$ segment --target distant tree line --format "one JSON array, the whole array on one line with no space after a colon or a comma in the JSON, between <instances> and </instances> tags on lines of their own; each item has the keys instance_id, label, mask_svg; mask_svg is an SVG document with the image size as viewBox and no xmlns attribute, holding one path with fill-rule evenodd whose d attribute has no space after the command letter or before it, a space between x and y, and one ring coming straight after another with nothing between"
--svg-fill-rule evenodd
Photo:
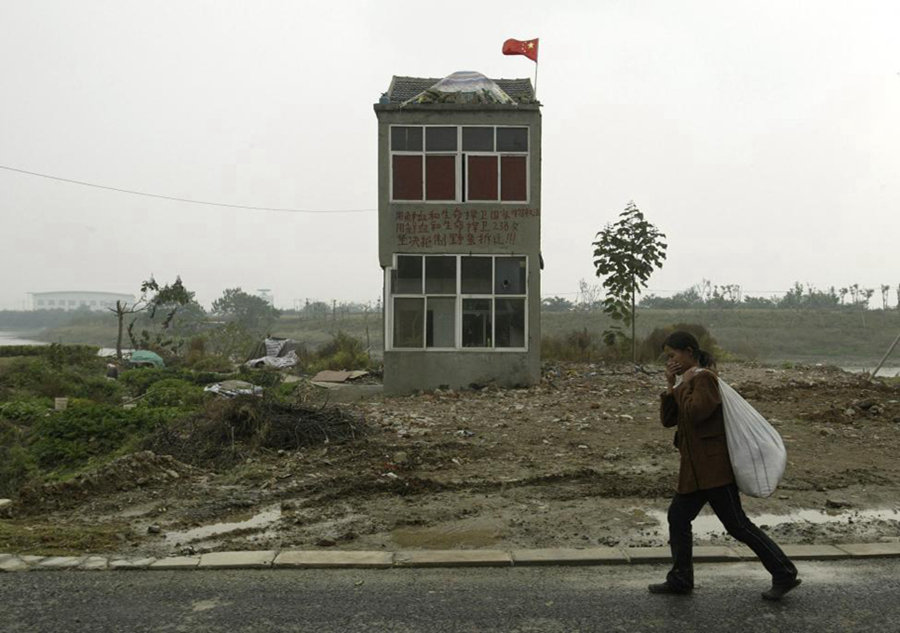
<instances>
[{"instance_id":1,"label":"distant tree line","mask_svg":"<svg viewBox=\"0 0 900 633\"><path fill-rule=\"evenodd\" d=\"M813 285L796 282L790 290L780 296L750 296L743 293L740 284L715 284L705 279L699 283L667 297L650 294L641 298L637 306L642 309L765 309L816 310L851 310L864 311L872 308L873 298L877 300L876 309L900 309L900 283L895 289L897 301L891 305L890 298L891 286L882 284L875 288L868 288L858 284L838 288L833 286L821 290ZM548 312L591 311L602 309L601 290L598 286L592 286L582 279L579 283L579 293L574 301L559 296L545 297L542 301L542 309Z\"/></svg>"}]
</instances>

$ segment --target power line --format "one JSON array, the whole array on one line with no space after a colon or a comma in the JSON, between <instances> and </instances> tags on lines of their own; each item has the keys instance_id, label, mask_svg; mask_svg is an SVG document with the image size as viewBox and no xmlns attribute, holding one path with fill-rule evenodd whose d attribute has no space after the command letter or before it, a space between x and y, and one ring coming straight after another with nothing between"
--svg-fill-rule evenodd
<instances>
[{"instance_id":1,"label":"power line","mask_svg":"<svg viewBox=\"0 0 900 633\"><path fill-rule=\"evenodd\" d=\"M73 184L134 195L179 202L202 205L248 210L296 213L328 214L332 213L354 213L373 212L377 209L354 209L320 210L285 208L242 205L196 200L120 188L82 181L0 165L0 169L27 175Z\"/></svg>"}]
</instances>

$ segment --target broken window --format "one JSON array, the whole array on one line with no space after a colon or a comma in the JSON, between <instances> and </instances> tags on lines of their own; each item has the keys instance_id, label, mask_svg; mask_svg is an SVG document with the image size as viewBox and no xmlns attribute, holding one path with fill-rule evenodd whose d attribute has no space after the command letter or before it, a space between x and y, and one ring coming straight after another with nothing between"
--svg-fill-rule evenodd
<instances>
[{"instance_id":1,"label":"broken window","mask_svg":"<svg viewBox=\"0 0 900 633\"><path fill-rule=\"evenodd\" d=\"M456 306L456 297L427 297L426 347L433 348L454 348L456 344L455 334Z\"/></svg>"},{"instance_id":2,"label":"broken window","mask_svg":"<svg viewBox=\"0 0 900 633\"><path fill-rule=\"evenodd\" d=\"M425 290L426 294L456 294L456 283L457 285L456 264L457 260L456 256L427 256L425 259Z\"/></svg>"},{"instance_id":3,"label":"broken window","mask_svg":"<svg viewBox=\"0 0 900 633\"><path fill-rule=\"evenodd\" d=\"M492 337L491 299L463 299L462 312L462 347L491 347Z\"/></svg>"},{"instance_id":4,"label":"broken window","mask_svg":"<svg viewBox=\"0 0 900 633\"><path fill-rule=\"evenodd\" d=\"M424 298L395 298L393 319L394 327L393 336L394 346L400 348L419 348L423 347Z\"/></svg>"},{"instance_id":5,"label":"broken window","mask_svg":"<svg viewBox=\"0 0 900 633\"><path fill-rule=\"evenodd\" d=\"M496 334L496 348L525 348L525 298L498 299L495 302Z\"/></svg>"},{"instance_id":6,"label":"broken window","mask_svg":"<svg viewBox=\"0 0 900 633\"><path fill-rule=\"evenodd\" d=\"M462 286L461 293L465 295L478 294L491 294L492 282L492 257L463 256L461 264L461 282Z\"/></svg>"},{"instance_id":7,"label":"broken window","mask_svg":"<svg viewBox=\"0 0 900 633\"><path fill-rule=\"evenodd\" d=\"M524 257L497 257L495 260L495 294L516 295L522 295L526 294L526 261Z\"/></svg>"}]
</instances>

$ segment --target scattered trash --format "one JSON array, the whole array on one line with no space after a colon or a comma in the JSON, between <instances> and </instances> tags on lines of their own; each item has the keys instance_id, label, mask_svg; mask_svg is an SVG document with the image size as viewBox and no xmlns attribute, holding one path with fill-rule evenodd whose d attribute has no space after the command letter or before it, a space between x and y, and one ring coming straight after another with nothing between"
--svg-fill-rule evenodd
<instances>
[{"instance_id":1,"label":"scattered trash","mask_svg":"<svg viewBox=\"0 0 900 633\"><path fill-rule=\"evenodd\" d=\"M252 368L261 368L266 367L279 369L283 369L293 367L300 361L293 347L294 342L290 339L266 338L262 348L265 352L265 356L255 358L246 362L245 365Z\"/></svg>"},{"instance_id":2,"label":"scattered trash","mask_svg":"<svg viewBox=\"0 0 900 633\"><path fill-rule=\"evenodd\" d=\"M456 431L455 435L462 437L472 437L476 434L472 431L467 429L461 429Z\"/></svg>"},{"instance_id":3,"label":"scattered trash","mask_svg":"<svg viewBox=\"0 0 900 633\"><path fill-rule=\"evenodd\" d=\"M263 392L262 387L257 386L245 381L235 380L229 380L209 385L203 389L204 391L225 397L232 398L242 395L251 395L262 396Z\"/></svg>"}]
</instances>

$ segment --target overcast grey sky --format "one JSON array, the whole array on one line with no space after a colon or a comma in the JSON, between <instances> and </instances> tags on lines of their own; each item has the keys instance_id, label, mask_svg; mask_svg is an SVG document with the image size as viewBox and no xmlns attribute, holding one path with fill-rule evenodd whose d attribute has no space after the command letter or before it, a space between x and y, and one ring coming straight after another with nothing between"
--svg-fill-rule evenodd
<instances>
[{"instance_id":1,"label":"overcast grey sky","mask_svg":"<svg viewBox=\"0 0 900 633\"><path fill-rule=\"evenodd\" d=\"M0 165L159 194L236 204L321 210L374 209L376 205L376 119L371 108L394 74L441 77L458 70L477 70L491 77L531 77L533 62L499 53L505 38L542 38L538 97L543 103L543 294L575 293L579 277L593 279L590 244L595 233L632 199L669 238L669 260L649 284L656 290L679 290L705 278L754 290L781 290L798 281L824 285L900 283L900 3L889 1L603 1L587 2L265 1L8 0L0 3ZM375 212L325 215L230 210L138 197L55 182L0 170L0 281L0 308L20 308L29 291L80 289L134 292L150 273L166 283L178 274L206 305L226 287L272 288L280 307L299 299L375 300L381 292Z\"/></svg>"}]
</instances>

